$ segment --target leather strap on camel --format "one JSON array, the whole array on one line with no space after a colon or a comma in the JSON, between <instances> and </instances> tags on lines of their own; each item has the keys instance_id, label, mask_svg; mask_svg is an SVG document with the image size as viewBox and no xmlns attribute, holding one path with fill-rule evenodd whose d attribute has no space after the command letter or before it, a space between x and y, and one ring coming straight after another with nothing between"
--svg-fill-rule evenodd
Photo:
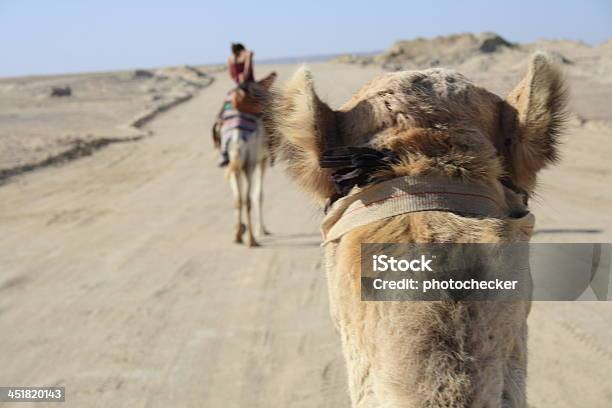
<instances>
[{"instance_id":1,"label":"leather strap on camel","mask_svg":"<svg viewBox=\"0 0 612 408\"><path fill-rule=\"evenodd\" d=\"M352 229L391 217L403 214L424 211L446 211L465 215L489 218L504 218L531 215L527 222L533 224L533 217L522 203L522 197L505 187L506 202L498 202L494 193L490 187L474 183L464 183L446 179L400 177L361 188L356 187L346 196L337 200L330 208L322 223L323 245L340 238Z\"/></svg>"},{"instance_id":2,"label":"leather strap on camel","mask_svg":"<svg viewBox=\"0 0 612 408\"><path fill-rule=\"evenodd\" d=\"M320 160L321 168L332 169L331 178L338 193L330 199L322 225L323 245L336 240L352 229L391 217L408 213L427 211L445 211L464 215L488 218L524 218L524 227L533 228L534 216L528 212L526 195L502 182L505 197L501 201L499 192L482 183L466 182L444 178L404 176L385 181L377 180L378 175L389 169L398 161L396 155L390 150L377 150L366 147L342 147L331 149L325 152Z\"/></svg>"}]
</instances>

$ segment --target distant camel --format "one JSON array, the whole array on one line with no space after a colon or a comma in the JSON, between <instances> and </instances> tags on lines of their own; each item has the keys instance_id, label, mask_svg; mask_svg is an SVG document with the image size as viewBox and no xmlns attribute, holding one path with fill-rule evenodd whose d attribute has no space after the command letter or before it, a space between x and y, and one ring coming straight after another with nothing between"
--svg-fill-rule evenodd
<instances>
[{"instance_id":1,"label":"distant camel","mask_svg":"<svg viewBox=\"0 0 612 408\"><path fill-rule=\"evenodd\" d=\"M255 236L262 236L268 234L263 222L263 181L265 170L270 159L267 137L261 122L261 105L257 96L262 92L268 90L276 78L276 74L272 73L262 80L245 85L242 89L238 88L230 93L213 128L213 138L216 148L220 147L221 135L228 123L237 120L253 124L255 131L246 131L240 128L231 128L232 135L227 146L230 161L226 171L226 176L230 181L234 197L234 203L236 214L236 222L234 242L243 243L243 233L247 233L246 243L250 247L259 246ZM252 206L253 200L255 204L257 227L253 227ZM243 99L237 105L236 100L238 93L242 93ZM246 217L246 225L242 223L243 209Z\"/></svg>"},{"instance_id":2,"label":"distant camel","mask_svg":"<svg viewBox=\"0 0 612 408\"><path fill-rule=\"evenodd\" d=\"M265 121L279 147L279 159L286 159L289 174L321 203L327 202L329 211L323 223L331 315L339 331L348 371L352 407L526 407L525 383L527 359L527 317L530 307L529 301L449 301L369 302L360 300L360 252L362 243L493 243L529 241L534 219L526 207L526 200L534 191L538 171L556 160L558 137L563 122L566 102L563 79L549 57L539 52L532 58L527 74L505 100L479 87L454 71L435 69L390 73L373 79L338 110L333 110L316 95L310 73L302 68L284 87L270 96L270 114ZM351 172L337 172L333 165L349 159L358 146L364 148L364 161ZM488 196L448 192L456 188L472 188L486 191ZM440 207L407 197L428 194ZM457 209L473 205L475 212L453 210L461 195L463 202ZM413 182L429 188L427 193L410 191ZM344 159L328 155L335 149L345 150ZM494 203L498 215L484 211ZM368 200L376 194L382 194L382 198Z\"/></svg>"}]
</instances>

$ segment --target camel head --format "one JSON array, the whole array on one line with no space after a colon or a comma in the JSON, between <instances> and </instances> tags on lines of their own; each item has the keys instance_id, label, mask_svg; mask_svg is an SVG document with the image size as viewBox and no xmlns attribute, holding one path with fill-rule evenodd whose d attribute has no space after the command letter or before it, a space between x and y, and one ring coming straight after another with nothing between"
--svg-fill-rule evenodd
<instances>
[{"instance_id":1,"label":"camel head","mask_svg":"<svg viewBox=\"0 0 612 408\"><path fill-rule=\"evenodd\" d=\"M303 67L273 97L267 121L268 131L275 136L281 157L286 158L289 173L321 203L334 194L335 188L330 179L330 170L320 167L321 156L330 149L349 146L366 146L378 149L390 149L401 158L388 176L432 174L465 179L477 179L494 184L504 179L520 190L531 194L535 186L537 172L557 159L558 138L565 112L565 88L560 72L546 54L538 53L531 58L526 75L505 100L471 82L459 73L443 69L389 73L378 77L369 82L338 110L333 110L316 95L311 74Z\"/></svg>"},{"instance_id":2,"label":"camel head","mask_svg":"<svg viewBox=\"0 0 612 408\"><path fill-rule=\"evenodd\" d=\"M465 216L459 211L421 211L377 218L375 222L353 226L343 235L333 236L340 224L357 213L349 210L342 212L340 222L333 218L347 201L400 180L436 179L454 185L479 185L496 195L494 202L511 209L510 198L529 196L535 188L537 172L557 159L558 136L564 118L565 100L564 85L559 71L545 54L536 54L530 61L526 75L505 100L475 85L459 73L442 69L390 73L373 79L337 110L332 109L317 96L310 73L304 69L299 70L285 86L271 95L265 121L268 134L274 139L280 159L286 161L290 175L321 203L339 198L339 181L353 177L353 172L339 174L330 164L341 162L355 151L365 151L366 172L370 160L387 163L376 171L370 188L352 189L350 195L331 206L322 226L326 240L325 251L331 315L340 333L349 375L349 386L353 407L396 406L525 406L526 334L527 302L363 302L360 296L360 243L515 242L529 240L533 223L531 214L484 217ZM345 150L345 156L331 154L335 150ZM328 235L325 231L328 221L332 226Z\"/></svg>"}]
</instances>

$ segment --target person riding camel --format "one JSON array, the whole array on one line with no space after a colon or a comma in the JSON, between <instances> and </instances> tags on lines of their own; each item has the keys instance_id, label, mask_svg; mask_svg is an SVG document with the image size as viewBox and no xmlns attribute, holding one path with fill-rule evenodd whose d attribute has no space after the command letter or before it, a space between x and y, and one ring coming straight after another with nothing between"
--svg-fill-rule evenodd
<instances>
[{"instance_id":1,"label":"person riding camel","mask_svg":"<svg viewBox=\"0 0 612 408\"><path fill-rule=\"evenodd\" d=\"M242 43L231 43L231 54L228 58L227 63L229 74L239 87L242 83L254 81L253 52L246 49Z\"/></svg>"},{"instance_id":2,"label":"person riding camel","mask_svg":"<svg viewBox=\"0 0 612 408\"><path fill-rule=\"evenodd\" d=\"M239 112L232 105L232 94L236 92L240 92L244 93L248 92L248 84L254 81L253 56L253 52L246 49L242 43L231 43L231 54L228 58L227 63L228 73L237 86L237 88L231 91L228 96L220 113L218 120L223 122L224 131L222 133L220 148L220 157L218 163L220 167L226 166L229 162L228 146L232 137L236 132L228 132L234 129L240 133L256 131L257 125L256 118L250 115Z\"/></svg>"},{"instance_id":3,"label":"person riding camel","mask_svg":"<svg viewBox=\"0 0 612 408\"><path fill-rule=\"evenodd\" d=\"M253 52L248 50L240 43L231 43L231 49L232 53L228 59L227 64L229 74L237 86L230 91L227 95L214 127L219 137L216 144L220 149L219 167L225 167L229 162L229 148L231 141L237 138L245 140L256 133L261 121L262 107L258 97L264 91L270 88L276 77L276 73L272 72L261 80L255 81L253 65Z\"/></svg>"}]
</instances>

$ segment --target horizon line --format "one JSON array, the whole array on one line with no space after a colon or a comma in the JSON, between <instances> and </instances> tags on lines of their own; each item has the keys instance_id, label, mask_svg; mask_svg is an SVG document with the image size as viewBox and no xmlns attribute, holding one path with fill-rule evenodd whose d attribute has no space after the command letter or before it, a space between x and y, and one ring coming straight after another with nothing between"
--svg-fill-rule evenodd
<instances>
[{"instance_id":1,"label":"horizon line","mask_svg":"<svg viewBox=\"0 0 612 408\"><path fill-rule=\"evenodd\" d=\"M226 62L216 62L194 63L185 62L183 63L172 63L154 66L145 66L139 65L128 67L106 68L81 71L71 71L71 70L60 72L55 71L35 73L28 73L13 75L12 74L6 75L0 74L0 80L23 78L77 75L86 75L112 73L142 69L160 69L164 68L186 66L205 67L224 66ZM383 49L367 51L356 51L301 55L293 56L283 56L264 58L260 60L256 60L256 64L294 64L302 62L324 62L335 57L346 55L355 55L362 56L375 55L382 52L389 47ZM530 44L542 41L564 41L577 43L592 48L598 47L612 40L612 37L597 43L590 43L584 40L565 38L551 38L541 37L529 42L519 42L508 40L508 41L519 45ZM452 35L469 34L479 34L471 32L461 32L452 34L427 37L428 36L415 36L411 38L405 38L394 41L393 44L400 41L409 41L419 39L433 39L439 37L447 37ZM500 36L505 39L506 38L492 31L486 31Z\"/></svg>"}]
</instances>

